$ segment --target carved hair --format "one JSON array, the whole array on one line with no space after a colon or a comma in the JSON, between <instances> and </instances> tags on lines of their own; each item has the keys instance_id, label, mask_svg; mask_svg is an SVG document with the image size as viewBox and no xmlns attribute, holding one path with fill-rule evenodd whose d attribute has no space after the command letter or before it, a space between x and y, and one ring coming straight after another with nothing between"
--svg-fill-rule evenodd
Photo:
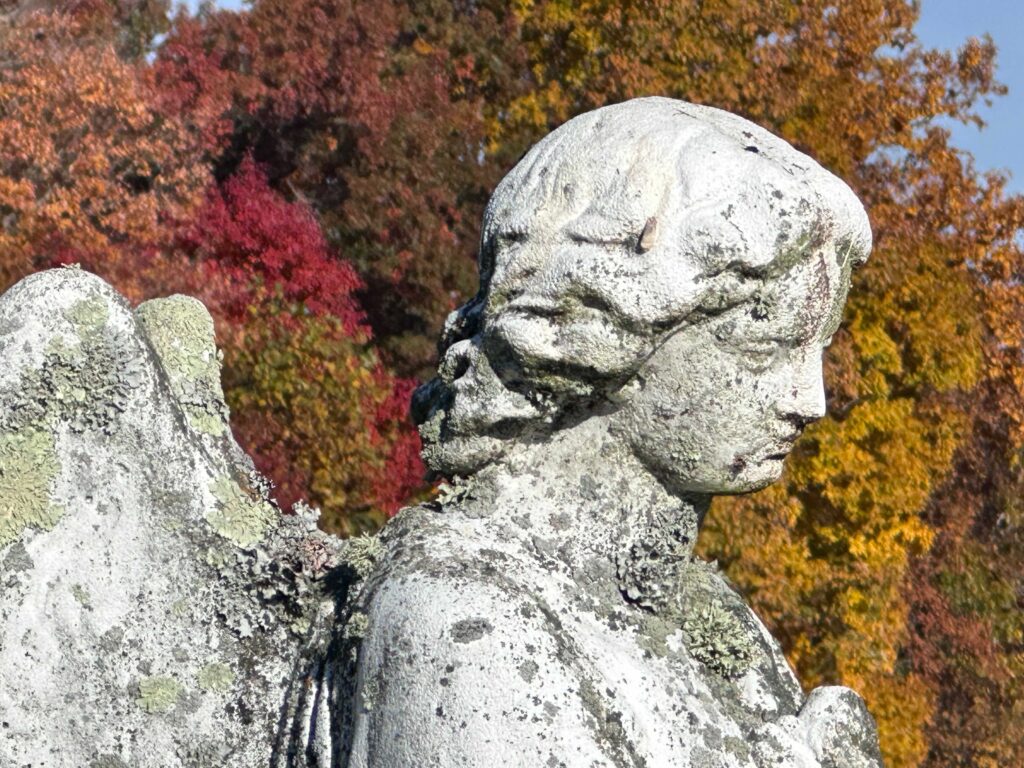
<instances>
[{"instance_id":1,"label":"carved hair","mask_svg":"<svg viewBox=\"0 0 1024 768\"><path fill-rule=\"evenodd\" d=\"M613 396L668 335L705 316L754 300L765 286L813 259L830 258L840 265L845 293L851 269L870 253L871 231L861 204L843 182L772 134L731 113L665 98L647 98L590 112L566 123L533 147L500 183L485 212L479 257L480 289L474 298L448 317L439 345L439 376L416 390L412 411L424 441L424 456L433 471L446 475L470 473L501 455L510 441L527 433L556 428L561 416ZM512 348L500 333L488 333L550 252L576 245L590 254L608 252L608 276L597 275L594 258L579 261L579 275L565 279L565 304L599 310L605 321L590 339L555 344L541 357ZM617 300L631 279L620 255L628 251L641 261L647 253L668 265L663 288L628 302Z\"/></svg>"}]
</instances>

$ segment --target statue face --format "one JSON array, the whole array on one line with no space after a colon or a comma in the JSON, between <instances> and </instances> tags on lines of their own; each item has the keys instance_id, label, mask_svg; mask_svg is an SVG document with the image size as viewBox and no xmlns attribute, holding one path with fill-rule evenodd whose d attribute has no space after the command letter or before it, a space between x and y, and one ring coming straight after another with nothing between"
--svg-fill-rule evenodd
<instances>
[{"instance_id":1,"label":"statue face","mask_svg":"<svg viewBox=\"0 0 1024 768\"><path fill-rule=\"evenodd\" d=\"M619 406L612 423L642 461L679 491L738 492L758 488L779 477L782 459L803 426L823 414L820 350L838 323L852 264L867 257L871 232L862 207L847 186L781 140L735 116L666 99L648 99L595 111L574 119L534 147L500 184L487 209L481 258L481 292L468 306L450 317L438 379L422 388L417 413L429 466L449 474L468 474L500 456L529 425L557 425L563 411L612 399Z\"/></svg>"},{"instance_id":2,"label":"statue face","mask_svg":"<svg viewBox=\"0 0 1024 768\"><path fill-rule=\"evenodd\" d=\"M638 209L632 216L602 216L605 232L581 236L577 220L551 204L544 213L565 223L537 237L530 229L500 235L481 345L490 359L506 359L513 372L553 393L587 394L586 385L593 373L627 369L628 377L616 383L612 397L623 406L612 422L640 459L677 492L732 493L756 490L780 478L784 458L805 426L825 414L821 353L840 321L848 279L834 254L824 253L754 282L748 299L716 316L685 319L678 330L656 331L649 321L654 300L669 306L682 304L693 291L691 282L681 275L671 239L650 238L648 250L637 247L644 236L643 196L630 194L626 199Z\"/></svg>"},{"instance_id":3,"label":"statue face","mask_svg":"<svg viewBox=\"0 0 1024 768\"><path fill-rule=\"evenodd\" d=\"M822 352L839 323L846 292L846 279L833 259L823 256L766 281L752 299L704 322L683 327L664 342L651 356L622 394L624 405L616 415L615 428L652 472L676 492L737 493L759 489L780 478L784 459L805 426L826 414L821 360Z\"/></svg>"}]
</instances>

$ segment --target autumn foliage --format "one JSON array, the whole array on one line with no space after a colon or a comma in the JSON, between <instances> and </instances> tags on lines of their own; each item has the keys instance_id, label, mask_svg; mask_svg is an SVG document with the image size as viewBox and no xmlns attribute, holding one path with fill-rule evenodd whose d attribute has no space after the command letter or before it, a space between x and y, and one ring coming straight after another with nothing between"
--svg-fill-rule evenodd
<instances>
[{"instance_id":1,"label":"autumn foliage","mask_svg":"<svg viewBox=\"0 0 1024 768\"><path fill-rule=\"evenodd\" d=\"M975 122L978 102L1001 94L990 40L967 40L957 52L927 50L913 36L918 8L908 0L680 2L676 0L476 0L253 0L242 13L212 9L168 18L160 0L95 1L15 14L0 31L0 285L55 262L76 261L111 280L134 300L181 290L201 296L213 312L225 355L224 381L237 437L274 482L285 507L302 497L323 508L328 527L346 533L375 527L422 486L417 438L404 417L410 389L430 368L440 322L475 289L477 229L488 191L531 143L575 113L636 96L661 93L742 113L785 138L846 179L868 205L876 242L871 260L856 276L844 324L826 357L830 415L801 439L783 482L756 495L716 501L701 542L705 556L717 558L780 640L805 684L844 683L862 691L879 723L888 766L1013 766L1024 752L1024 473L1024 304L1021 300L1024 199L1006 194L1004 178L979 173L951 143L941 118Z\"/></svg>"}]
</instances>

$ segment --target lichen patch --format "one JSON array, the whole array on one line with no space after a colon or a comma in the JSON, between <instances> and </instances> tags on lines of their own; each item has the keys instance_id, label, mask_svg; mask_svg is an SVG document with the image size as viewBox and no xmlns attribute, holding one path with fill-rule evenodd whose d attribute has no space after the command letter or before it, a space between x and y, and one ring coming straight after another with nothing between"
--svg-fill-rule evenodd
<instances>
[{"instance_id":1,"label":"lichen patch","mask_svg":"<svg viewBox=\"0 0 1024 768\"><path fill-rule=\"evenodd\" d=\"M154 349L167 375L172 393L180 404L191 427L198 432L214 436L222 436L227 431L228 413L220 381L221 356L215 346L213 321L202 303L192 298L179 295L145 302L136 309L136 317Z\"/></svg>"},{"instance_id":2,"label":"lichen patch","mask_svg":"<svg viewBox=\"0 0 1024 768\"><path fill-rule=\"evenodd\" d=\"M52 502L50 494L60 466L55 450L53 437L48 430L30 430L11 433L0 433L0 549L14 540L29 526L49 531L63 515L63 509Z\"/></svg>"},{"instance_id":3,"label":"lichen patch","mask_svg":"<svg viewBox=\"0 0 1024 768\"><path fill-rule=\"evenodd\" d=\"M718 601L712 601L694 609L684 620L683 627L685 645L692 656L723 677L732 678L742 674L750 667L755 648L749 634L741 621Z\"/></svg>"},{"instance_id":4,"label":"lichen patch","mask_svg":"<svg viewBox=\"0 0 1024 768\"><path fill-rule=\"evenodd\" d=\"M139 690L140 694L136 701L137 705L149 714L169 712L176 705L183 691L182 685L170 676L153 676L144 678L139 682Z\"/></svg>"},{"instance_id":5,"label":"lichen patch","mask_svg":"<svg viewBox=\"0 0 1024 768\"><path fill-rule=\"evenodd\" d=\"M380 539L374 535L361 535L348 540L347 547L343 554L343 560L355 573L361 579L366 579L372 571L377 561L383 553L384 549Z\"/></svg>"},{"instance_id":6,"label":"lichen patch","mask_svg":"<svg viewBox=\"0 0 1024 768\"><path fill-rule=\"evenodd\" d=\"M74 304L64 312L65 317L75 326L80 335L85 336L100 333L109 319L109 307L107 301L97 295L81 300Z\"/></svg>"},{"instance_id":7,"label":"lichen patch","mask_svg":"<svg viewBox=\"0 0 1024 768\"><path fill-rule=\"evenodd\" d=\"M119 416L125 409L132 391L145 380L145 366L125 333L114 333L109 338L104 333L109 311L107 304L99 298L81 300L65 313L77 331L77 343L58 336L51 339L46 348L42 365L24 373L16 389L3 392L4 409L0 416L0 427L12 430L51 425L56 422L66 423L74 432L81 433L97 429L110 435Z\"/></svg>"},{"instance_id":8,"label":"lichen patch","mask_svg":"<svg viewBox=\"0 0 1024 768\"><path fill-rule=\"evenodd\" d=\"M277 517L275 510L265 500L251 497L236 483L226 476L222 476L212 484L211 491L218 502L207 514L206 519L216 532L243 548L249 548L262 540Z\"/></svg>"},{"instance_id":9,"label":"lichen patch","mask_svg":"<svg viewBox=\"0 0 1024 768\"><path fill-rule=\"evenodd\" d=\"M227 664L216 662L205 665L198 673L197 681L200 689L204 691L219 693L230 690L235 680L235 674Z\"/></svg>"}]
</instances>

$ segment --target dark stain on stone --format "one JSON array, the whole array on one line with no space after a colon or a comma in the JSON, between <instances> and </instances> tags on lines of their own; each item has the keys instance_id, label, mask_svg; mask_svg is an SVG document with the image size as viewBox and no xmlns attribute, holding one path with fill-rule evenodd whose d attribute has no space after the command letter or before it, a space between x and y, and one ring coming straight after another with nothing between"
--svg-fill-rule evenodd
<instances>
[{"instance_id":1,"label":"dark stain on stone","mask_svg":"<svg viewBox=\"0 0 1024 768\"><path fill-rule=\"evenodd\" d=\"M535 662L531 660L526 660L518 667L519 674L526 683L532 682L539 668Z\"/></svg>"},{"instance_id":2,"label":"dark stain on stone","mask_svg":"<svg viewBox=\"0 0 1024 768\"><path fill-rule=\"evenodd\" d=\"M451 629L451 635L453 640L458 643L469 643L482 639L485 634L489 634L493 631L493 627L489 621L482 617L475 617L456 622Z\"/></svg>"}]
</instances>

